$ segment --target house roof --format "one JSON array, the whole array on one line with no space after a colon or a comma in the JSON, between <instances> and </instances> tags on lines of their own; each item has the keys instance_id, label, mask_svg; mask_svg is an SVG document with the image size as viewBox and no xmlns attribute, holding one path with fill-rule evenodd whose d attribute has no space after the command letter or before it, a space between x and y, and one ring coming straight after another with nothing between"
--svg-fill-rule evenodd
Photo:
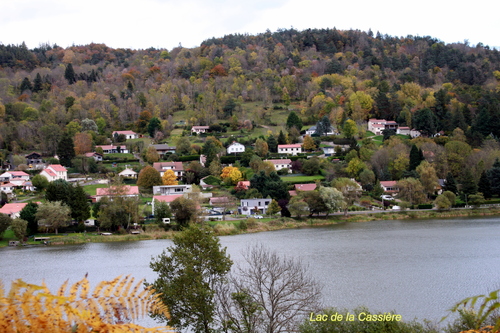
<instances>
[{"instance_id":1,"label":"house roof","mask_svg":"<svg viewBox=\"0 0 500 333\"><path fill-rule=\"evenodd\" d=\"M311 191L315 190L317 185L314 183L310 183L312 184L295 184L295 190L306 191Z\"/></svg>"},{"instance_id":2,"label":"house roof","mask_svg":"<svg viewBox=\"0 0 500 333\"><path fill-rule=\"evenodd\" d=\"M13 176L21 177L22 176L29 176L28 174L22 171L11 171L7 172L9 173Z\"/></svg>"},{"instance_id":3,"label":"house roof","mask_svg":"<svg viewBox=\"0 0 500 333\"><path fill-rule=\"evenodd\" d=\"M183 194L176 194L174 195L165 195L153 196L153 200L157 200L161 202L165 202L169 203L180 197L183 197Z\"/></svg>"},{"instance_id":4,"label":"house roof","mask_svg":"<svg viewBox=\"0 0 500 333\"><path fill-rule=\"evenodd\" d=\"M126 130L124 131L114 131L112 134L114 135L116 133L120 135L120 134L127 135L127 134L130 135L134 135L138 134L130 130Z\"/></svg>"},{"instance_id":5,"label":"house roof","mask_svg":"<svg viewBox=\"0 0 500 333\"><path fill-rule=\"evenodd\" d=\"M263 160L265 161L263 162L268 161L276 165L277 164L291 164L291 159L266 159L268 160Z\"/></svg>"},{"instance_id":6,"label":"house roof","mask_svg":"<svg viewBox=\"0 0 500 333\"><path fill-rule=\"evenodd\" d=\"M12 183L8 182L9 183L1 184L0 186L3 187L15 187L16 185Z\"/></svg>"},{"instance_id":7,"label":"house roof","mask_svg":"<svg viewBox=\"0 0 500 333\"><path fill-rule=\"evenodd\" d=\"M51 168L53 170L57 172L67 172L67 169L61 165L59 164L52 164L54 165L50 165L46 168Z\"/></svg>"},{"instance_id":8,"label":"house roof","mask_svg":"<svg viewBox=\"0 0 500 333\"><path fill-rule=\"evenodd\" d=\"M56 177L57 176L55 172L52 169L46 168L47 169L43 169L42 172L44 172L48 174L48 175L52 177Z\"/></svg>"},{"instance_id":9,"label":"house roof","mask_svg":"<svg viewBox=\"0 0 500 333\"><path fill-rule=\"evenodd\" d=\"M37 158L41 157L41 154L36 152L32 152L29 154L25 155L26 158L30 158L32 156L37 156Z\"/></svg>"},{"instance_id":10,"label":"house roof","mask_svg":"<svg viewBox=\"0 0 500 333\"><path fill-rule=\"evenodd\" d=\"M241 188L248 189L251 183L249 182L251 181L239 181L236 186Z\"/></svg>"},{"instance_id":11,"label":"house roof","mask_svg":"<svg viewBox=\"0 0 500 333\"><path fill-rule=\"evenodd\" d=\"M192 129L207 129L210 127L208 126L192 126Z\"/></svg>"},{"instance_id":12,"label":"house roof","mask_svg":"<svg viewBox=\"0 0 500 333\"><path fill-rule=\"evenodd\" d=\"M209 199L209 201L211 205L213 204L224 203L228 203L229 201L228 197L213 197Z\"/></svg>"},{"instance_id":13,"label":"house roof","mask_svg":"<svg viewBox=\"0 0 500 333\"><path fill-rule=\"evenodd\" d=\"M137 195L139 194L139 190L138 186L134 186L126 185L124 187L125 189L123 195ZM96 191L96 196L106 196L110 195L110 188L106 187L107 188L97 188ZM111 189L114 189L116 187L111 187Z\"/></svg>"},{"instance_id":14,"label":"house roof","mask_svg":"<svg viewBox=\"0 0 500 333\"><path fill-rule=\"evenodd\" d=\"M182 171L184 170L182 162L155 162L153 165L153 166L156 170L160 172L164 171L168 169L171 169L175 171Z\"/></svg>"},{"instance_id":15,"label":"house roof","mask_svg":"<svg viewBox=\"0 0 500 333\"><path fill-rule=\"evenodd\" d=\"M136 173L134 170L127 168L125 169L119 173L119 175L126 174L130 174L137 175L137 171Z\"/></svg>"},{"instance_id":16,"label":"house roof","mask_svg":"<svg viewBox=\"0 0 500 333\"><path fill-rule=\"evenodd\" d=\"M1 208L0 209L0 213L6 214L9 215L13 214L18 213L28 204L26 203L7 203Z\"/></svg>"},{"instance_id":17,"label":"house roof","mask_svg":"<svg viewBox=\"0 0 500 333\"><path fill-rule=\"evenodd\" d=\"M88 157L92 157L96 155L101 156L102 158L102 154L95 152L89 152L84 154L86 155L84 156Z\"/></svg>"},{"instance_id":18,"label":"house roof","mask_svg":"<svg viewBox=\"0 0 500 333\"><path fill-rule=\"evenodd\" d=\"M303 145L299 144L289 144L285 145L278 145L278 148L299 148Z\"/></svg>"},{"instance_id":19,"label":"house roof","mask_svg":"<svg viewBox=\"0 0 500 333\"><path fill-rule=\"evenodd\" d=\"M242 145L242 146L244 145L238 142L234 141L228 146L228 148L234 145Z\"/></svg>"},{"instance_id":20,"label":"house roof","mask_svg":"<svg viewBox=\"0 0 500 333\"><path fill-rule=\"evenodd\" d=\"M167 144L154 144L156 145L151 145L157 150L174 150L177 148L174 146L170 146Z\"/></svg>"},{"instance_id":21,"label":"house roof","mask_svg":"<svg viewBox=\"0 0 500 333\"><path fill-rule=\"evenodd\" d=\"M397 182L395 181L380 181L380 185L385 187L389 187L396 186Z\"/></svg>"},{"instance_id":22,"label":"house roof","mask_svg":"<svg viewBox=\"0 0 500 333\"><path fill-rule=\"evenodd\" d=\"M94 147L97 149L99 147L103 149L104 150L110 150L115 149L118 147L114 145L98 145ZM124 145L120 145L120 149L123 150L128 148Z\"/></svg>"}]
</instances>

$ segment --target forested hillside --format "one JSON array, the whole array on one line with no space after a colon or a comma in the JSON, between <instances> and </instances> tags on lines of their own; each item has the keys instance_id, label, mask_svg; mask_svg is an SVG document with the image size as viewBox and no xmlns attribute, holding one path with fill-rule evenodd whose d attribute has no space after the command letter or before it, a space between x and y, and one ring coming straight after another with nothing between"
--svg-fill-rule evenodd
<instances>
[{"instance_id":1,"label":"forested hillside","mask_svg":"<svg viewBox=\"0 0 500 333\"><path fill-rule=\"evenodd\" d=\"M65 129L72 134L82 131L82 120L91 119L97 124L99 135L94 137L94 144L102 144L113 130L128 129L146 133L149 120L153 117L161 118L164 135L168 135L177 120L184 119L190 125L210 125L222 120L253 121L257 124L272 125L270 116L275 102L299 110L304 124L313 124L325 115L340 129L345 119L351 119L360 125L370 117L384 118L421 130L424 134L432 135L440 131L450 132L459 126L472 146L479 146L488 135L500 136L500 51L482 45L446 44L431 37L394 37L355 30L343 31L333 29L300 31L289 29L255 35L233 35L206 40L198 47L190 49L178 47L171 50L150 48L145 50L113 49L103 44L94 44L64 48L54 45L43 45L31 50L24 45L0 45L0 148L15 152L38 150L48 155L54 153ZM257 103L260 109L248 112L247 105Z\"/></svg>"}]
</instances>

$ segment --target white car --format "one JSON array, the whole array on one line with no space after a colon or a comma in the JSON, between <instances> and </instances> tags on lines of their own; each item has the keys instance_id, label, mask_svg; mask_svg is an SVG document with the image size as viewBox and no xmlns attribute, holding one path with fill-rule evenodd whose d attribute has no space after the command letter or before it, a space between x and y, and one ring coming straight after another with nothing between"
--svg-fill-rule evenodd
<instances>
[{"instance_id":1,"label":"white car","mask_svg":"<svg viewBox=\"0 0 500 333\"><path fill-rule=\"evenodd\" d=\"M251 217L255 218L256 219L263 219L263 216L261 215L252 215Z\"/></svg>"},{"instance_id":2,"label":"white car","mask_svg":"<svg viewBox=\"0 0 500 333\"><path fill-rule=\"evenodd\" d=\"M390 195L382 195L381 198L384 200L389 201L396 200Z\"/></svg>"}]
</instances>

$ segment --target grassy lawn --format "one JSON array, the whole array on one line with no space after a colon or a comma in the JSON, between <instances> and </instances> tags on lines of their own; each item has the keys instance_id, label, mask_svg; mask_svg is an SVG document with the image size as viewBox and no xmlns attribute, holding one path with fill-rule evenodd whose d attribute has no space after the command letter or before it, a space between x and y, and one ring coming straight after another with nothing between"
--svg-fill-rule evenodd
<instances>
[{"instance_id":1,"label":"grassy lawn","mask_svg":"<svg viewBox=\"0 0 500 333\"><path fill-rule=\"evenodd\" d=\"M87 185L83 187L86 193L93 196L94 195L96 195L96 189L99 188L104 188L108 186L107 184L95 184L91 185Z\"/></svg>"},{"instance_id":2,"label":"grassy lawn","mask_svg":"<svg viewBox=\"0 0 500 333\"><path fill-rule=\"evenodd\" d=\"M110 158L108 159L114 159L118 160L125 159L135 159L134 155L130 153L110 153L103 156Z\"/></svg>"},{"instance_id":3,"label":"grassy lawn","mask_svg":"<svg viewBox=\"0 0 500 333\"><path fill-rule=\"evenodd\" d=\"M294 184L294 183L305 182L309 181L313 183L314 182L317 180L321 180L325 179L325 177L321 175L314 175L312 176L286 176L280 177L284 182Z\"/></svg>"}]
</instances>

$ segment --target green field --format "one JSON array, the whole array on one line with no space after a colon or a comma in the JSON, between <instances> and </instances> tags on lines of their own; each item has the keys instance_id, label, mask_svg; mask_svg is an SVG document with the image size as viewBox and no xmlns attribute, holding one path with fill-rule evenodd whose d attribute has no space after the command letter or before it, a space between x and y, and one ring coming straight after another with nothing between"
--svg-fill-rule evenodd
<instances>
[{"instance_id":1,"label":"green field","mask_svg":"<svg viewBox=\"0 0 500 333\"><path fill-rule=\"evenodd\" d=\"M92 185L87 185L83 187L86 193L92 196L96 195L96 189L99 188L104 188L108 186L107 184L94 184Z\"/></svg>"},{"instance_id":2,"label":"green field","mask_svg":"<svg viewBox=\"0 0 500 333\"><path fill-rule=\"evenodd\" d=\"M321 175L315 175L311 176L286 176L280 177L284 182L292 184L297 183L309 182L313 183L317 180L321 180L320 181L325 179L325 177Z\"/></svg>"}]
</instances>

